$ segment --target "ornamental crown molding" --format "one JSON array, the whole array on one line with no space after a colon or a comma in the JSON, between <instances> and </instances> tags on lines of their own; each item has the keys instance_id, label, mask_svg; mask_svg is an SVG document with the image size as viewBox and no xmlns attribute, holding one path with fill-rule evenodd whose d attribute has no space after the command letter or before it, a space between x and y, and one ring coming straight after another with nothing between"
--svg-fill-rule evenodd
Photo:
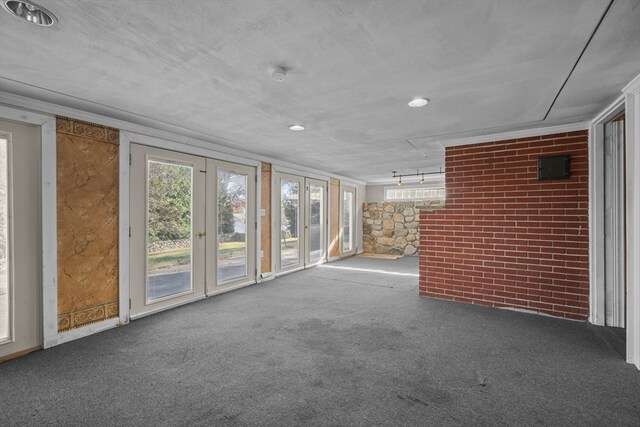
<instances>
[{"instance_id":1,"label":"ornamental crown molding","mask_svg":"<svg viewBox=\"0 0 640 427\"><path fill-rule=\"evenodd\" d=\"M117 129L84 121L61 116L56 116L56 131L58 132L70 134L93 139L114 144L119 144L119 130Z\"/></svg>"}]
</instances>

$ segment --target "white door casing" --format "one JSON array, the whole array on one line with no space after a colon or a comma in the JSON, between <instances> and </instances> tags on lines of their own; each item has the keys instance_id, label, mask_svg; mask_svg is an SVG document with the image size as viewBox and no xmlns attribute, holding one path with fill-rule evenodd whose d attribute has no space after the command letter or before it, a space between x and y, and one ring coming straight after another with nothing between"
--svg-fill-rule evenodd
<instances>
[{"instance_id":1,"label":"white door casing","mask_svg":"<svg viewBox=\"0 0 640 427\"><path fill-rule=\"evenodd\" d=\"M625 96L626 124L626 234L626 249L628 262L626 268L627 294L626 342L627 346L627 362L634 364L640 370L640 74L623 89Z\"/></svg>"},{"instance_id":2,"label":"white door casing","mask_svg":"<svg viewBox=\"0 0 640 427\"><path fill-rule=\"evenodd\" d=\"M5 141L7 174L6 189L8 214L7 223L7 255L5 268L6 288L0 290L0 300L6 299L4 309L9 309L6 339L0 340L0 359L38 349L42 346L42 321L41 250L40 169L40 153L41 147L39 126L27 125L4 121L0 121L0 137Z\"/></svg>"},{"instance_id":3,"label":"white door casing","mask_svg":"<svg viewBox=\"0 0 640 427\"><path fill-rule=\"evenodd\" d=\"M624 165L625 161L624 148L624 119L605 123L604 136L604 212L605 272L605 325L613 327L624 327L626 311L626 288L625 271L626 267L625 244L625 194Z\"/></svg>"}]
</instances>

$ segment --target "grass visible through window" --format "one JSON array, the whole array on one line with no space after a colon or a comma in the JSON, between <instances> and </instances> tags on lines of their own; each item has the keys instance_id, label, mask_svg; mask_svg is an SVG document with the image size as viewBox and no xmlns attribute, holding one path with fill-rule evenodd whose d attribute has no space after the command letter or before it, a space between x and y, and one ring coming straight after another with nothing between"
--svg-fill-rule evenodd
<instances>
[{"instance_id":1,"label":"grass visible through window","mask_svg":"<svg viewBox=\"0 0 640 427\"><path fill-rule=\"evenodd\" d=\"M191 260L191 248L181 248L175 250L158 252L149 254L148 259L148 266L149 270L152 270L190 264ZM246 248L245 242L226 242L220 244L219 251L221 255L233 256L238 255L244 255Z\"/></svg>"}]
</instances>

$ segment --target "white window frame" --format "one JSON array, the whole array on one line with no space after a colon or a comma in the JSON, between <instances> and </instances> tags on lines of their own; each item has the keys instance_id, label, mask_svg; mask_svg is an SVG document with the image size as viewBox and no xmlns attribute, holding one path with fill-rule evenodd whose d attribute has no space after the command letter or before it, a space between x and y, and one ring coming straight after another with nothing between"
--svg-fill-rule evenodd
<instances>
[{"instance_id":1,"label":"white window frame","mask_svg":"<svg viewBox=\"0 0 640 427\"><path fill-rule=\"evenodd\" d=\"M0 344L6 344L15 342L15 328L14 321L15 305L13 269L12 265L13 261L13 202L13 187L12 172L13 168L12 155L12 134L0 131L0 139L6 141L6 167L4 180L6 178L6 203L7 213L6 224L6 238L7 290L7 313L8 325L7 336L3 339L0 335Z\"/></svg>"},{"instance_id":2,"label":"white window frame","mask_svg":"<svg viewBox=\"0 0 640 427\"><path fill-rule=\"evenodd\" d=\"M441 200L445 200L446 196L446 190L444 186L439 186L437 187L424 184L422 185L417 185L387 186L383 187L383 201L387 202L398 201L418 201ZM394 190L404 190L406 189L411 190L413 189L430 190L428 191L435 190L441 191L445 194L434 197L419 197L397 198L387 198L387 191Z\"/></svg>"},{"instance_id":3,"label":"white window frame","mask_svg":"<svg viewBox=\"0 0 640 427\"><path fill-rule=\"evenodd\" d=\"M340 220L339 225L340 226L339 233L339 252L341 256L351 255L356 253L357 249L357 242L358 236L356 230L358 223L357 217L358 195L358 191L356 186L341 183L340 188L340 196L339 200L340 204L339 215ZM345 191L352 192L353 196L352 203L352 215L353 217L351 227L350 226L352 248L348 251L344 251L344 238L343 234L344 224L344 195Z\"/></svg>"}]
</instances>

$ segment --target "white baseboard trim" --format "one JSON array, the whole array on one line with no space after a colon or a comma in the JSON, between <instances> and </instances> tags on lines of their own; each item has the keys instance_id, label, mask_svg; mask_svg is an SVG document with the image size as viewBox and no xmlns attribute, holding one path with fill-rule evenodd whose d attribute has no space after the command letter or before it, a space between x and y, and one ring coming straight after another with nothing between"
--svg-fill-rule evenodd
<instances>
[{"instance_id":1,"label":"white baseboard trim","mask_svg":"<svg viewBox=\"0 0 640 427\"><path fill-rule=\"evenodd\" d=\"M270 281L276 278L275 274L271 272L268 272L266 273L261 274L259 283Z\"/></svg>"},{"instance_id":2,"label":"white baseboard trim","mask_svg":"<svg viewBox=\"0 0 640 427\"><path fill-rule=\"evenodd\" d=\"M90 324L66 331L61 332L58 334L57 345L72 341L114 328L120 325L120 319L117 317Z\"/></svg>"},{"instance_id":3,"label":"white baseboard trim","mask_svg":"<svg viewBox=\"0 0 640 427\"><path fill-rule=\"evenodd\" d=\"M251 282L243 283L225 288L218 290L212 292L207 294L207 297L211 297L223 294L232 291L257 284L256 280Z\"/></svg>"}]
</instances>

